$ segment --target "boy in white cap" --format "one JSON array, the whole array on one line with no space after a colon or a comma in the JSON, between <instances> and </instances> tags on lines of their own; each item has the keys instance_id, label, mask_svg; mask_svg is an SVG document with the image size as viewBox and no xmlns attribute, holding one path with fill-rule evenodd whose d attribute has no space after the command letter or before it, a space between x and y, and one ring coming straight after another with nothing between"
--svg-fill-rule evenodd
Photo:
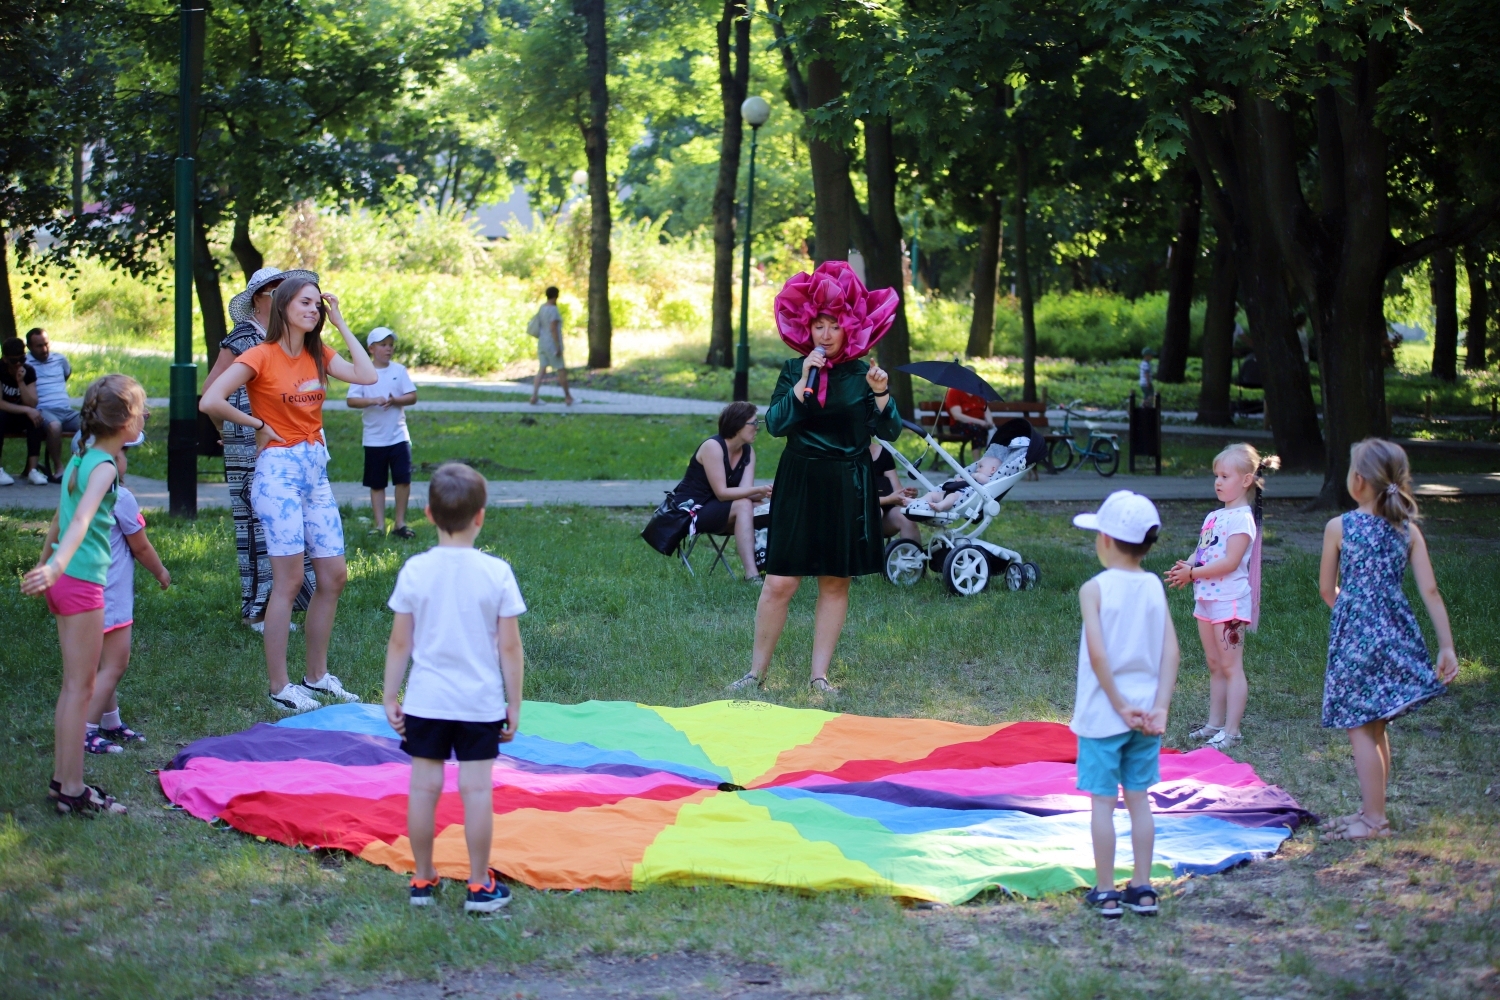
<instances>
[{"instance_id":1,"label":"boy in white cap","mask_svg":"<svg viewBox=\"0 0 1500 1000\"><path fill-rule=\"evenodd\" d=\"M1107 498L1096 513L1077 514L1072 523L1079 528L1097 531L1095 549L1104 571L1085 583L1079 592L1083 623L1078 662L1077 694L1070 728L1078 736L1077 787L1092 796L1092 834L1097 880L1085 899L1105 918L1118 919L1127 907L1140 915L1156 914L1159 900L1150 882L1155 829L1147 789L1160 780L1159 763L1160 743L1176 681L1180 653L1163 586L1157 576L1140 567L1157 538L1161 519L1149 498L1127 491L1117 491ZM1123 894L1115 890L1115 806L1121 788L1131 818L1133 874Z\"/></svg>"},{"instance_id":2,"label":"boy in white cap","mask_svg":"<svg viewBox=\"0 0 1500 1000\"><path fill-rule=\"evenodd\" d=\"M395 507L393 535L402 539L414 538L415 532L406 524L411 478L411 444L403 408L417 402L416 387L404 366L391 360L395 345L395 333L386 327L376 327L367 335L367 344L378 380L372 385L350 385L345 399L348 407L362 410L364 451L365 457L363 483L370 491L373 519L371 534L385 535L385 491L388 480L395 483Z\"/></svg>"}]
</instances>

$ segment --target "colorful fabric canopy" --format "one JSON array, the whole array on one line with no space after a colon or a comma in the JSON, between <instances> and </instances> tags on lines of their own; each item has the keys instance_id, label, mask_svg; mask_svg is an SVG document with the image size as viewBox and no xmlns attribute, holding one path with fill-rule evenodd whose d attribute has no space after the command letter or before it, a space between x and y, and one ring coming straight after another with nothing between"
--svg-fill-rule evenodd
<instances>
[{"instance_id":1,"label":"colorful fabric canopy","mask_svg":"<svg viewBox=\"0 0 1500 1000\"><path fill-rule=\"evenodd\" d=\"M993 887L1030 897L1093 883L1088 799L1074 789L1076 740L1063 724L1026 722L980 727L931 720L874 718L727 700L679 709L593 701L577 705L526 702L520 735L503 747L494 772L494 866L507 876L537 888L633 889L656 883L692 884L715 881L806 890L851 889L951 904ZM372 863L409 873L414 862L405 836L409 761L378 705L337 705L229 736L204 738L185 748L159 776L166 797L196 816L283 843L346 850ZM1263 783L1250 767L1209 748L1186 753L1162 752L1162 782L1150 790L1158 829L1153 875L1208 873L1272 853L1308 815L1283 789ZM441 875L464 879L468 871L455 763L451 763L437 813L436 863ZM1132 865L1126 813L1120 810L1119 877Z\"/></svg>"}]
</instances>

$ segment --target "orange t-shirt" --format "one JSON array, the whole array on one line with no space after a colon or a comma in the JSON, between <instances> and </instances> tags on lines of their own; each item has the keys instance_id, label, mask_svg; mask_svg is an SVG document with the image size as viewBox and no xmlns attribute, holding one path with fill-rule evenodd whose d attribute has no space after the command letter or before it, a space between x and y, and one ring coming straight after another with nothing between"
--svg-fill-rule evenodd
<instances>
[{"instance_id":1,"label":"orange t-shirt","mask_svg":"<svg viewBox=\"0 0 1500 1000\"><path fill-rule=\"evenodd\" d=\"M986 419L989 415L987 402L980 397L951 388L946 394L943 404L944 413L949 413L953 407L958 406L964 414L975 418Z\"/></svg>"},{"instance_id":2,"label":"orange t-shirt","mask_svg":"<svg viewBox=\"0 0 1500 1000\"><path fill-rule=\"evenodd\" d=\"M310 353L304 349L297 358L289 357L278 343L263 343L241 354L235 361L252 369L254 373L246 385L252 413L269 423L284 440L280 442L272 441L268 447L291 446L305 441L319 443L323 441L322 407L326 396L326 386L318 381L316 364ZM323 347L325 366L337 355L326 343Z\"/></svg>"}]
</instances>

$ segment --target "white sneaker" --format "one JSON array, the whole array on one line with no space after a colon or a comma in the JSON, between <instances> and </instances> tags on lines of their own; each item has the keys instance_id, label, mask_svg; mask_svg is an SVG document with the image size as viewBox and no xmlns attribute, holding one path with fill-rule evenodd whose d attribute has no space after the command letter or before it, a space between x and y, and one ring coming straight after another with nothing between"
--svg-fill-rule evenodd
<instances>
[{"instance_id":1,"label":"white sneaker","mask_svg":"<svg viewBox=\"0 0 1500 1000\"><path fill-rule=\"evenodd\" d=\"M265 627L264 620L248 624L251 629L259 634L264 635ZM289 631L294 632L298 630L297 624L293 622L289 624Z\"/></svg>"},{"instance_id":2,"label":"white sneaker","mask_svg":"<svg viewBox=\"0 0 1500 1000\"><path fill-rule=\"evenodd\" d=\"M338 702L351 703L357 703L361 700L357 695L345 690L337 676L326 672L323 677L313 683L305 678L301 683L301 687L315 694L325 695Z\"/></svg>"},{"instance_id":3,"label":"white sneaker","mask_svg":"<svg viewBox=\"0 0 1500 1000\"><path fill-rule=\"evenodd\" d=\"M287 714L297 714L318 709L322 707L320 703L309 696L303 688L296 684L290 683L279 692L269 695L269 699L278 710Z\"/></svg>"},{"instance_id":4,"label":"white sneaker","mask_svg":"<svg viewBox=\"0 0 1500 1000\"><path fill-rule=\"evenodd\" d=\"M7 474L3 468L0 468L0 486L6 486L14 484L14 478Z\"/></svg>"},{"instance_id":5,"label":"white sneaker","mask_svg":"<svg viewBox=\"0 0 1500 1000\"><path fill-rule=\"evenodd\" d=\"M45 486L49 484L49 480L47 476L39 471L36 467L26 474L27 481L34 485L41 486Z\"/></svg>"}]
</instances>

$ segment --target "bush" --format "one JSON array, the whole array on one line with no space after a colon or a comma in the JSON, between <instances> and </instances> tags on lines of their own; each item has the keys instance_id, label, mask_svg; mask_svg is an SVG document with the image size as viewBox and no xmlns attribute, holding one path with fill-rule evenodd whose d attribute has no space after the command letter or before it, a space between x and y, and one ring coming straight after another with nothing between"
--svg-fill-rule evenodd
<instances>
[{"instance_id":1,"label":"bush","mask_svg":"<svg viewBox=\"0 0 1500 1000\"><path fill-rule=\"evenodd\" d=\"M703 315L693 302L685 298L671 297L663 300L658 309L658 314L663 324L677 329L690 330L701 327L704 322Z\"/></svg>"},{"instance_id":2,"label":"bush","mask_svg":"<svg viewBox=\"0 0 1500 1000\"><path fill-rule=\"evenodd\" d=\"M71 276L53 270L37 276L12 274L10 279L17 324L22 333L29 327L65 324L68 336L103 343L133 343L169 340L173 329L173 306L168 294L151 282L143 281L84 258Z\"/></svg>"},{"instance_id":3,"label":"bush","mask_svg":"<svg viewBox=\"0 0 1500 1000\"><path fill-rule=\"evenodd\" d=\"M1152 293L1133 300L1105 291L1046 293L1036 302L1037 355L1045 357L1070 358L1079 361L1100 361L1137 356L1148 346L1159 350L1165 322L1167 294ZM1022 324L1019 300L1006 298L998 304L993 345L997 354L1019 355L1022 351ZM1199 354L1203 305L1194 304L1190 354Z\"/></svg>"}]
</instances>

